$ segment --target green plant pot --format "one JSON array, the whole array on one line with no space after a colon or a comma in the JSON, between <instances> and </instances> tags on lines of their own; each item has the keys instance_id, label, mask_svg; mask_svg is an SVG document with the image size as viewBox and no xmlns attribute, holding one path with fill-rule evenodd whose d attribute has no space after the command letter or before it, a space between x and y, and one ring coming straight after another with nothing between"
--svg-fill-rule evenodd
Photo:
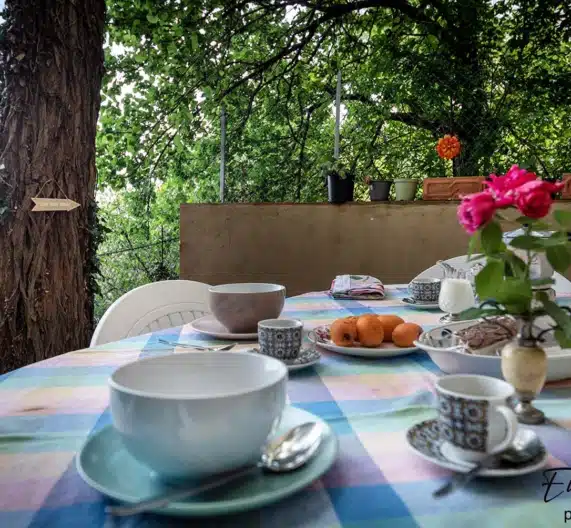
<instances>
[{"instance_id":1,"label":"green plant pot","mask_svg":"<svg viewBox=\"0 0 571 528\"><path fill-rule=\"evenodd\" d=\"M415 198L418 185L418 181L413 179L394 179L395 195L395 201L413 201Z\"/></svg>"}]
</instances>

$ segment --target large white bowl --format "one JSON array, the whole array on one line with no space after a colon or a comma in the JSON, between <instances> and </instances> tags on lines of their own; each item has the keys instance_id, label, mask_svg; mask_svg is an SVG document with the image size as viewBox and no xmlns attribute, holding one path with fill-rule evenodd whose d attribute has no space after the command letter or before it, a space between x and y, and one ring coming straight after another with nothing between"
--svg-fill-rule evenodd
<instances>
[{"instance_id":1,"label":"large white bowl","mask_svg":"<svg viewBox=\"0 0 571 528\"><path fill-rule=\"evenodd\" d=\"M431 359L445 374L478 374L503 379L501 368L501 356L487 356L470 354L457 349L431 346L425 342L425 334L436 333L444 328L458 330L473 325L477 321L465 321L452 323L436 327L422 334L414 344L420 349L428 353ZM548 358L547 381L554 381L571 378L571 350L561 348L557 346L552 346L545 348Z\"/></svg>"},{"instance_id":2,"label":"large white bowl","mask_svg":"<svg viewBox=\"0 0 571 528\"><path fill-rule=\"evenodd\" d=\"M287 367L280 361L257 353L229 352L194 352L144 359L122 366L110 378L110 405L113 424L120 434L128 451L137 459L167 479L198 478L230 470L255 461L260 455L260 450L272 430L279 422L286 400Z\"/></svg>"}]
</instances>

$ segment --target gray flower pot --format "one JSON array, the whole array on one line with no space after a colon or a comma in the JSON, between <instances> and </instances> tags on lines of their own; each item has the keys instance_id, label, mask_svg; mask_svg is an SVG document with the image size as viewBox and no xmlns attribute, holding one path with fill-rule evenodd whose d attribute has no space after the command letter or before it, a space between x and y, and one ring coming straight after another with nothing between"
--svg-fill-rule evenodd
<instances>
[{"instance_id":1,"label":"gray flower pot","mask_svg":"<svg viewBox=\"0 0 571 528\"><path fill-rule=\"evenodd\" d=\"M418 185L418 181L414 179L397 179L394 181L395 189L395 201L413 201L415 198Z\"/></svg>"},{"instance_id":2,"label":"gray flower pot","mask_svg":"<svg viewBox=\"0 0 571 528\"><path fill-rule=\"evenodd\" d=\"M392 183L392 181L388 180L374 180L370 182L369 187L370 201L389 201L389 195Z\"/></svg>"}]
</instances>

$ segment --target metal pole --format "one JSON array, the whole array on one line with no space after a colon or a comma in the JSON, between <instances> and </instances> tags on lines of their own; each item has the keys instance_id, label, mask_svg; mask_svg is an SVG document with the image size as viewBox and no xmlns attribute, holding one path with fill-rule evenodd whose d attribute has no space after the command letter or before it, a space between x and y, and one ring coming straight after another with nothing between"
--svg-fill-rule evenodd
<instances>
[{"instance_id":1,"label":"metal pole","mask_svg":"<svg viewBox=\"0 0 571 528\"><path fill-rule=\"evenodd\" d=\"M222 106L221 113L221 150L220 173L220 202L224 204L225 178L226 152L225 146L226 140L226 115L224 106Z\"/></svg>"},{"instance_id":2,"label":"metal pole","mask_svg":"<svg viewBox=\"0 0 571 528\"><path fill-rule=\"evenodd\" d=\"M340 139L340 117L341 95L341 71L339 70L337 74L337 79L336 102L336 112L335 135L335 140L334 155L335 159L339 159Z\"/></svg>"}]
</instances>

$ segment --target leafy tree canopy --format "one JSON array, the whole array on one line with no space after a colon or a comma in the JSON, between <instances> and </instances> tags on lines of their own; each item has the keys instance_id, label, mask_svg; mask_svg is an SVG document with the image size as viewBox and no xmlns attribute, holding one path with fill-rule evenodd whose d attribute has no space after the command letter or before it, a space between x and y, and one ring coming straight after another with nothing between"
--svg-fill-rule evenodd
<instances>
[{"instance_id":1,"label":"leafy tree canopy","mask_svg":"<svg viewBox=\"0 0 571 528\"><path fill-rule=\"evenodd\" d=\"M157 238L160 226L176 231L179 202L218 200L221 108L225 108L227 119L227 201L323 201L326 196L321 167L333 154L336 71L342 71L344 118L341 134L341 161L359 176L377 178L479 175L506 170L512 162L528 166L545 176L558 177L571 166L571 6L567 1L543 0L188 0L108 0L107 72L98 139L99 188L121 191L120 203L133 237ZM458 135L463 151L453 164L437 158L436 139L447 133Z\"/></svg>"}]
</instances>

